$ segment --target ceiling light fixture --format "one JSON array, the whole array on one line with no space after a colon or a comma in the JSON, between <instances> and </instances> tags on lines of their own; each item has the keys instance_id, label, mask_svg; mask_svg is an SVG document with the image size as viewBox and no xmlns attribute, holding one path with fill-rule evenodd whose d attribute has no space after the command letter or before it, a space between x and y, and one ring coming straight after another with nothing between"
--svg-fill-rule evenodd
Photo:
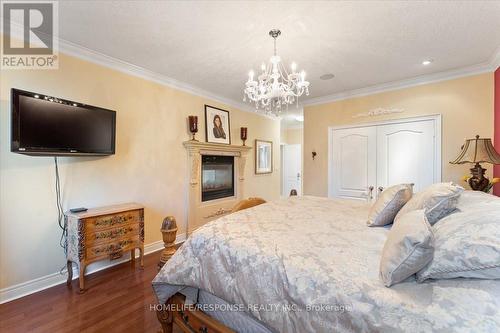
<instances>
[{"instance_id":1,"label":"ceiling light fixture","mask_svg":"<svg viewBox=\"0 0 500 333\"><path fill-rule=\"evenodd\" d=\"M428 60L424 60L422 63L422 65L426 66L431 64L433 61L432 59L426 59Z\"/></svg>"},{"instance_id":2,"label":"ceiling light fixture","mask_svg":"<svg viewBox=\"0 0 500 333\"><path fill-rule=\"evenodd\" d=\"M291 63L291 73L287 71L276 51L276 39L282 32L277 29L273 29L268 33L274 40L274 55L270 58L270 62L267 66L264 62L261 67L262 73L257 77L257 81L254 80L254 71L250 70L248 80L245 85L243 100L249 99L251 103L255 103L256 111L260 108L264 109L269 114L279 116L284 105L288 106L296 101L298 106L298 98L304 94L309 95L309 82L304 79L306 75L305 71L297 72L297 64Z\"/></svg>"}]
</instances>

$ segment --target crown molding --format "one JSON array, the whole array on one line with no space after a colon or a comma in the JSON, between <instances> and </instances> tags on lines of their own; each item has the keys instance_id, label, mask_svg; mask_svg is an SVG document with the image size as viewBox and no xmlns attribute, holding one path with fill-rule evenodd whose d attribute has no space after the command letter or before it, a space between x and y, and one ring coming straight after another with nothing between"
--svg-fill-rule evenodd
<instances>
[{"instance_id":1,"label":"crown molding","mask_svg":"<svg viewBox=\"0 0 500 333\"><path fill-rule=\"evenodd\" d=\"M375 85L358 89L350 90L334 94L318 97L303 101L302 104L304 107L324 104L337 101L391 91L423 85L469 76L490 72L494 72L500 65L500 46L488 61L479 64L440 72L423 75L408 79L398 81L394 81Z\"/></svg>"},{"instance_id":2,"label":"crown molding","mask_svg":"<svg viewBox=\"0 0 500 333\"><path fill-rule=\"evenodd\" d=\"M238 109L244 111L253 113L262 116L267 116L254 110L251 106L243 103L239 103L233 100L195 86L169 77L144 68L113 57L101 53L71 42L59 38L59 52L87 61L127 74L166 86L195 95L209 99Z\"/></svg>"},{"instance_id":3,"label":"crown molding","mask_svg":"<svg viewBox=\"0 0 500 333\"><path fill-rule=\"evenodd\" d=\"M179 90L185 92L201 97L209 99L238 109L242 111L249 112L272 119L276 119L261 112L257 111L251 105L235 101L234 100L203 89L191 84L178 80L169 77L147 69L107 55L66 40L56 36L58 43L58 51L62 53L127 74ZM11 27L11 35L18 38L22 39L24 30L23 26L13 21ZM3 35L3 25L1 31Z\"/></svg>"},{"instance_id":4,"label":"crown molding","mask_svg":"<svg viewBox=\"0 0 500 333\"><path fill-rule=\"evenodd\" d=\"M248 112L274 120L280 118L267 114L255 109L251 105L242 103L195 86L169 77L130 63L101 53L63 39L59 37L54 37L58 40L60 52L106 67L153 82L208 99ZM443 81L495 71L500 65L500 45L487 62L474 65L435 73L427 74L408 79L384 83L305 100L299 104L303 107L324 104L331 102L396 90ZM19 38L23 38L23 27L16 23L12 23L12 34Z\"/></svg>"},{"instance_id":5,"label":"crown molding","mask_svg":"<svg viewBox=\"0 0 500 333\"><path fill-rule=\"evenodd\" d=\"M274 120L278 119L277 117L263 113L248 104L237 102L233 100L182 81L177 80L161 74L127 62L104 54L82 46L59 38L59 52L96 64L133 76L137 77L188 93L215 101L231 107L263 117Z\"/></svg>"}]
</instances>

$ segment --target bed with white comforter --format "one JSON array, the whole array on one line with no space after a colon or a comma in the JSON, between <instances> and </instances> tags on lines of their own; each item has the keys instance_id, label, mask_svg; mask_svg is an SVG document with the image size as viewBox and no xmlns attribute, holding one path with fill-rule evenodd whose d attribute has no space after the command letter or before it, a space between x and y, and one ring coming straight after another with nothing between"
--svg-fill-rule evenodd
<instances>
[{"instance_id":1,"label":"bed with white comforter","mask_svg":"<svg viewBox=\"0 0 500 333\"><path fill-rule=\"evenodd\" d=\"M369 204L347 200L337 200L305 196L267 203L223 217L204 226L193 234L162 269L153 281L153 286L160 302L164 302L176 289L172 286L188 286L203 290L233 304L274 330L281 332L476 332L495 332L500 330L500 280L451 279L416 283L413 278L387 289L379 278L379 265L382 248L389 228L370 228L366 226Z\"/></svg>"}]
</instances>

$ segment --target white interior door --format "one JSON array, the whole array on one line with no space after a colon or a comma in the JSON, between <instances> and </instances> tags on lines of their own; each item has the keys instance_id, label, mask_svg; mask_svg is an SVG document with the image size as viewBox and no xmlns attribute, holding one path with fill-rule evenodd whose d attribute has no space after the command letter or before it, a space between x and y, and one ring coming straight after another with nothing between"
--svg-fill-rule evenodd
<instances>
[{"instance_id":1,"label":"white interior door","mask_svg":"<svg viewBox=\"0 0 500 333\"><path fill-rule=\"evenodd\" d=\"M330 170L330 178L332 183L330 196L349 198L353 199L366 200L370 200L370 187L376 185L376 127L361 127L357 128L341 129L333 131L332 144L332 148L333 164Z\"/></svg>"},{"instance_id":2,"label":"white interior door","mask_svg":"<svg viewBox=\"0 0 500 333\"><path fill-rule=\"evenodd\" d=\"M436 171L436 164L435 121L430 120L410 122L377 126L377 189L403 183L414 183L414 191L417 192L426 187L438 181Z\"/></svg>"},{"instance_id":3,"label":"white interior door","mask_svg":"<svg viewBox=\"0 0 500 333\"><path fill-rule=\"evenodd\" d=\"M292 144L290 145L284 145L283 148L283 196L288 196L291 190L293 189L297 190L298 195L302 195L302 161L301 144Z\"/></svg>"}]
</instances>

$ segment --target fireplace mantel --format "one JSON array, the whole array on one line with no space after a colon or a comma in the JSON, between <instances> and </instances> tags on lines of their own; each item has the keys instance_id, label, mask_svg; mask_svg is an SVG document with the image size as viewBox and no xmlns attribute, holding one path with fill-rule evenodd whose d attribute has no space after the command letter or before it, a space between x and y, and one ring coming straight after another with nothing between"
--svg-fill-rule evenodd
<instances>
[{"instance_id":1,"label":"fireplace mantel","mask_svg":"<svg viewBox=\"0 0 500 333\"><path fill-rule=\"evenodd\" d=\"M232 156L239 156L243 154L252 149L252 147L248 146L231 145L212 143L203 142L192 140L183 142L184 147L191 153L200 153L200 151L220 152L227 156L227 153L237 153Z\"/></svg>"},{"instance_id":2,"label":"fireplace mantel","mask_svg":"<svg viewBox=\"0 0 500 333\"><path fill-rule=\"evenodd\" d=\"M247 146L229 145L203 142L191 140L182 142L189 154L188 158L189 176L189 186L188 234L209 221L228 213L235 204L244 198L244 192L246 155L253 147ZM201 197L201 155L234 156L234 163L235 167L234 172L235 195L231 197L202 202Z\"/></svg>"}]
</instances>

